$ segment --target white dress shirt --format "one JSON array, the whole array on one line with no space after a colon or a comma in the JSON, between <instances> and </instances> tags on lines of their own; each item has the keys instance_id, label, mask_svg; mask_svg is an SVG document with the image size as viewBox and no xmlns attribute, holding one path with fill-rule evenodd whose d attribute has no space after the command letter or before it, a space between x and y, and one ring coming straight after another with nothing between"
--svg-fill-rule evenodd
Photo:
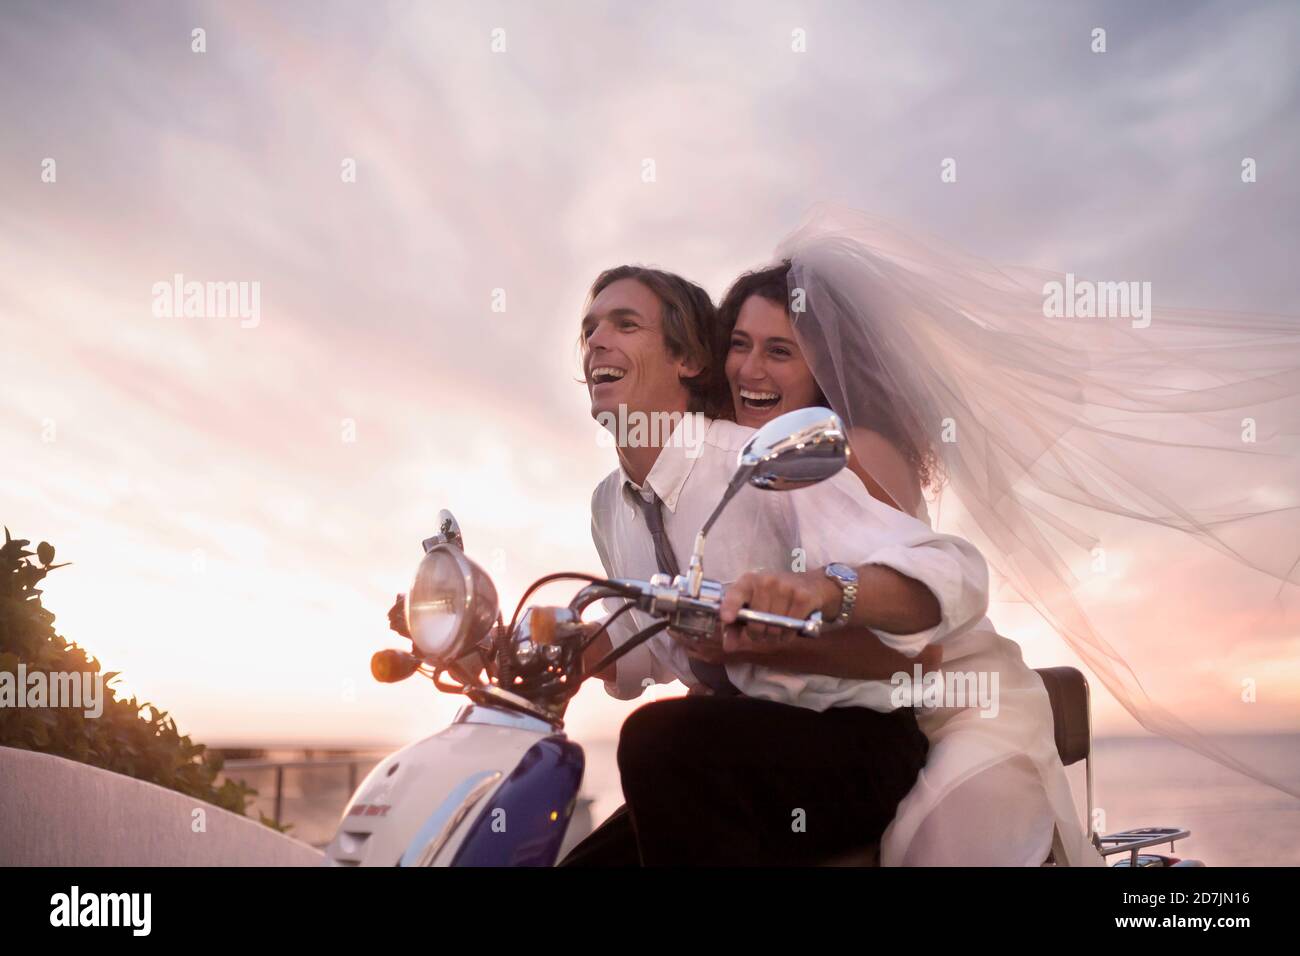
<instances>
[{"instance_id":1,"label":"white dress shirt","mask_svg":"<svg viewBox=\"0 0 1300 956\"><path fill-rule=\"evenodd\" d=\"M938 600L942 619L934 628L908 635L874 631L884 643L912 657L930 643L945 642L981 621L988 604L988 569L979 551L963 539L935 532L923 522L872 498L856 475L847 468L829 480L797 491L775 492L746 487L739 492L710 531L704 553L704 577L727 583L752 570L814 570L832 562L884 565L925 584ZM659 571L646 521L629 494L656 495L662 500L665 530L683 572L697 532L722 496L735 469L739 452L755 430L717 419L702 429L678 425L641 486L628 489L629 478L620 466L596 487L592 500L592 535L607 576L646 580ZM890 683L787 672L756 664L728 662L725 667L730 680L747 696L822 710L835 706L861 706L884 712L894 710ZM605 682L607 692L620 699L634 699L650 684L679 680L692 689L699 686L686 651L667 633L660 633L618 660L615 680ZM610 635L615 648L654 620L638 611L630 611L611 624ZM695 442L679 440L694 431ZM623 604L611 599L608 610Z\"/></svg>"}]
</instances>

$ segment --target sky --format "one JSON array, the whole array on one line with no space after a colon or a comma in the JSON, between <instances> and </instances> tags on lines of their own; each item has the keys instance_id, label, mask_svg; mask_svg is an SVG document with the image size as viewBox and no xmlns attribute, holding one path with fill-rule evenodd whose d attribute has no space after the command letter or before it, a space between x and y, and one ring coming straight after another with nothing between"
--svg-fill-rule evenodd
<instances>
[{"instance_id":1,"label":"sky","mask_svg":"<svg viewBox=\"0 0 1300 956\"><path fill-rule=\"evenodd\" d=\"M996 260L1082 274L1140 276L1180 305L1297 314L1296 222L1300 221L1300 9L1292 3L710 3L6 3L0 13L0 457L0 519L16 536L52 542L70 566L50 575L45 597L62 633L123 674L121 686L172 711L184 731L209 742L371 743L409 740L439 728L459 705L422 682L377 686L367 672L372 651L402 643L386 631L386 609L407 584L440 507L451 507L509 607L533 578L555 570L599 570L587 523L590 491L614 463L591 420L574 344L586 289L603 267L634 260L686 274L719 296L738 272L763 264L812 203L839 200ZM1138 664L1158 697L1208 730L1252 732L1300 727L1300 638L1293 627L1259 626L1259 589L1193 589L1197 559L1177 542L1157 542L1143 553L1111 555L1109 612L1149 619L1154 641ZM259 316L159 316L154 287L174 278L259 284ZM992 612L1035 667L1076 661L1059 640L1013 605ZM575 735L612 737L631 704L611 700L592 685L569 710ZM1102 692L1095 702L1101 732L1139 730ZM1242 674L1268 675L1258 703L1244 710L1235 690ZM1170 653L1189 664L1174 681L1159 664ZM1242 158L1256 159L1258 181L1242 183ZM940 179L944 159L956 159L956 182ZM1093 52L1095 28L1106 30L1106 52Z\"/></svg>"}]
</instances>

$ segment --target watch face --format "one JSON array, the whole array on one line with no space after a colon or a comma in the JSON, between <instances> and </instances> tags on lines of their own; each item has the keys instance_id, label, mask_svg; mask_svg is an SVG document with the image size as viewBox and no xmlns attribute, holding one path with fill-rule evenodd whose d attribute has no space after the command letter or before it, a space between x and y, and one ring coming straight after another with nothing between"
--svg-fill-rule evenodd
<instances>
[{"instance_id":1,"label":"watch face","mask_svg":"<svg viewBox=\"0 0 1300 956\"><path fill-rule=\"evenodd\" d=\"M832 563L826 567L827 573L839 580L849 583L856 583L858 577L854 569L841 563Z\"/></svg>"}]
</instances>

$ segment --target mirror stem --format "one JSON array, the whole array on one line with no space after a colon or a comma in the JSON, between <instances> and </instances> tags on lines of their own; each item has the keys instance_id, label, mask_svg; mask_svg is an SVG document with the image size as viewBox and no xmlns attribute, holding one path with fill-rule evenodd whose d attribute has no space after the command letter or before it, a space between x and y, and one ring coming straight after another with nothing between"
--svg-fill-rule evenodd
<instances>
[{"instance_id":1,"label":"mirror stem","mask_svg":"<svg viewBox=\"0 0 1300 956\"><path fill-rule=\"evenodd\" d=\"M690 596L697 598L700 594L703 576L702 556L706 537L705 530L702 529L697 535L693 551L690 558L687 574L687 580Z\"/></svg>"},{"instance_id":2,"label":"mirror stem","mask_svg":"<svg viewBox=\"0 0 1300 956\"><path fill-rule=\"evenodd\" d=\"M699 597L703 576L703 568L702 559L706 535L727 505L736 494L747 482L754 469L753 465L741 465L733 475L726 491L710 516L697 534L687 573L687 582L691 597Z\"/></svg>"}]
</instances>

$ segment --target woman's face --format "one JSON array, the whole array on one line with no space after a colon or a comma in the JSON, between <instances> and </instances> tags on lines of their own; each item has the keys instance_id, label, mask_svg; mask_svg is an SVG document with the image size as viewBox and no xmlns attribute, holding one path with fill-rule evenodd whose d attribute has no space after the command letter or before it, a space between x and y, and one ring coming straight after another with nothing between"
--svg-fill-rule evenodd
<instances>
[{"instance_id":1,"label":"woman's face","mask_svg":"<svg viewBox=\"0 0 1300 956\"><path fill-rule=\"evenodd\" d=\"M756 428L783 413L815 404L820 394L817 384L796 343L791 322L783 306L753 294L742 304L731 338L725 368L738 424Z\"/></svg>"}]
</instances>

